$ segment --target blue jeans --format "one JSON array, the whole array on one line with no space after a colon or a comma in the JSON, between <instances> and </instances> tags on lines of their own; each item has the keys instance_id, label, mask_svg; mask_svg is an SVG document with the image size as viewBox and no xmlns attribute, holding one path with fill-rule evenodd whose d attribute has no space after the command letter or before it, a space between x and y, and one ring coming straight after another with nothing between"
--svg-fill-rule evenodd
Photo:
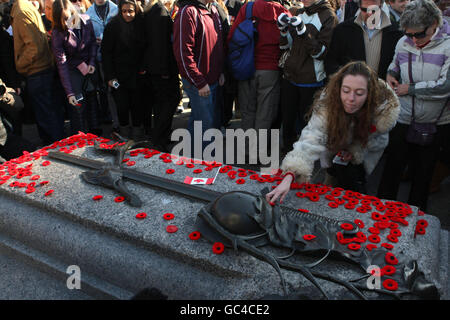
<instances>
[{"instance_id":1,"label":"blue jeans","mask_svg":"<svg viewBox=\"0 0 450 320\"><path fill-rule=\"evenodd\" d=\"M194 136L194 121L202 121L202 138L205 131L212 128L220 129L221 123L221 109L217 102L218 94L218 82L208 86L210 87L210 95L206 97L199 96L198 89L187 80L182 77L183 89L189 97L191 108L191 113L188 122L188 129L191 135L192 146L193 146ZM202 146L202 150L212 142L207 141L203 141Z\"/></svg>"},{"instance_id":2,"label":"blue jeans","mask_svg":"<svg viewBox=\"0 0 450 320\"><path fill-rule=\"evenodd\" d=\"M56 83L54 71L53 69L48 69L27 77L27 91L32 105L38 129L39 135L44 145L48 145L65 137L64 126L64 104L62 104L62 94L60 85Z\"/></svg>"}]
</instances>

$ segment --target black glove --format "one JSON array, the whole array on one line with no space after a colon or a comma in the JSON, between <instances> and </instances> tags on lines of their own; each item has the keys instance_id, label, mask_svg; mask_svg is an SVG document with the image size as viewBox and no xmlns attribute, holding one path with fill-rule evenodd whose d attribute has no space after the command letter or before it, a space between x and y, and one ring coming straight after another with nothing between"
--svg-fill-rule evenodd
<instances>
[{"instance_id":1,"label":"black glove","mask_svg":"<svg viewBox=\"0 0 450 320\"><path fill-rule=\"evenodd\" d=\"M297 34L300 35L304 34L306 32L306 28L305 25L302 20L299 16L294 16L290 18L289 24L296 29Z\"/></svg>"},{"instance_id":2,"label":"black glove","mask_svg":"<svg viewBox=\"0 0 450 320\"><path fill-rule=\"evenodd\" d=\"M282 32L286 32L288 29L288 25L290 20L289 16L285 13L281 13L283 14L280 14L277 20L277 25L280 31Z\"/></svg>"}]
</instances>

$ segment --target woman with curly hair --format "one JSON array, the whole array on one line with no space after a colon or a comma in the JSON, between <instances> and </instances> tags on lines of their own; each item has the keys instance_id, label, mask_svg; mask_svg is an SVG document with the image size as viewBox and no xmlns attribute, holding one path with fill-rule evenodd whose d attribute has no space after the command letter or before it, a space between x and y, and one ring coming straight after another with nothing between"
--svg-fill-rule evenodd
<instances>
[{"instance_id":1,"label":"woman with curly hair","mask_svg":"<svg viewBox=\"0 0 450 320\"><path fill-rule=\"evenodd\" d=\"M309 122L302 132L292 151L287 154L282 163L281 168L285 173L284 178L277 188L265 196L268 201L275 202L279 197L281 203L288 192L293 181L302 182L310 181L315 161L320 160L322 168L328 168L326 181L335 180L334 186L365 193L366 176L373 171L388 143L388 133L395 124L400 110L399 101L393 91L383 80L379 79L376 73L362 61L348 63L332 76L326 86L316 98L309 114Z\"/></svg>"}]
</instances>

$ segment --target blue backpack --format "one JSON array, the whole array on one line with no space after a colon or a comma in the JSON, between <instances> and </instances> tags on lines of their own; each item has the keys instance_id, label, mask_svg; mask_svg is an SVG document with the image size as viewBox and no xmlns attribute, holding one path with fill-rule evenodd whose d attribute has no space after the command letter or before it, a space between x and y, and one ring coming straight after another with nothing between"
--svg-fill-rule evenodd
<instances>
[{"instance_id":1,"label":"blue backpack","mask_svg":"<svg viewBox=\"0 0 450 320\"><path fill-rule=\"evenodd\" d=\"M246 8L246 15L245 20L241 22L235 30L233 35L229 43L228 63L232 74L236 80L247 80L253 77L255 70L254 56L255 36L257 32L255 25L252 18L252 9L254 2L248 2Z\"/></svg>"}]
</instances>

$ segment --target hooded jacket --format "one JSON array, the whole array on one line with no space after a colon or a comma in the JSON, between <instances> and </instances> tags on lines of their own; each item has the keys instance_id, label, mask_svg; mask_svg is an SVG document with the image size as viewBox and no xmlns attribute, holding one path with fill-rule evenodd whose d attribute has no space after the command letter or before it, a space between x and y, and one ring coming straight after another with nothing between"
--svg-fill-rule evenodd
<instances>
[{"instance_id":1,"label":"hooded jacket","mask_svg":"<svg viewBox=\"0 0 450 320\"><path fill-rule=\"evenodd\" d=\"M224 59L224 50L221 20L218 11L215 6L206 6L200 2L195 0L181 0L178 4L179 10L175 19L174 28L173 50L180 74L184 78L194 85L197 89L201 89L207 84L213 84L218 81L220 75L223 71Z\"/></svg>"},{"instance_id":2,"label":"hooded jacket","mask_svg":"<svg viewBox=\"0 0 450 320\"><path fill-rule=\"evenodd\" d=\"M327 0L320 0L309 7L298 9L296 13L303 21L306 28L306 32L299 36L294 28L290 27L289 31L293 40L291 48L289 52L289 56L286 60L283 71L284 78L295 83L300 83L304 84L320 82L326 78L324 62L331 40L333 30L337 22L337 18ZM280 43L281 48L285 47L288 43L288 36L281 36Z\"/></svg>"},{"instance_id":3,"label":"hooded jacket","mask_svg":"<svg viewBox=\"0 0 450 320\"><path fill-rule=\"evenodd\" d=\"M256 70L279 70L278 65L281 52L279 47L280 37L280 32L277 26L277 19L280 14L285 13L290 14L288 10L279 3L274 1L260 0L256 0L253 6L252 16L256 18L256 26L258 34L255 49L255 66ZM245 18L247 3L240 10L233 24L227 40L230 41L233 35L234 31Z\"/></svg>"},{"instance_id":4,"label":"hooded jacket","mask_svg":"<svg viewBox=\"0 0 450 320\"><path fill-rule=\"evenodd\" d=\"M327 119L330 115L326 106L323 102L325 92L322 92L321 97L314 106L313 113L307 125L303 130L299 139L294 145L292 151L287 154L282 163L281 168L284 171L289 171L311 179L315 161L320 160L322 167L326 168L331 166L331 160L334 155L327 148ZM400 106L399 101L392 89L383 81L383 80L379 79L383 84L385 99L383 103L375 109L375 115L372 123L377 130L369 135L367 146L363 147L358 141L352 141L347 149L353 156L351 162L357 165L363 163L367 176L373 171L388 144L389 138L389 131L395 126L400 110Z\"/></svg>"},{"instance_id":5,"label":"hooded jacket","mask_svg":"<svg viewBox=\"0 0 450 320\"><path fill-rule=\"evenodd\" d=\"M408 94L399 97L401 105L401 111L398 122L405 124L410 124L412 115L412 97L415 96L415 116L416 122L422 123L435 122L450 95L450 24L444 20L443 24L425 47L421 49L417 48L411 40L405 36L399 40L395 50L395 54L393 60L388 69L388 73L398 79L403 83L410 84ZM440 125L450 123L450 103L448 103L438 123ZM410 52L412 55L412 76L414 83L410 83L408 72L408 56Z\"/></svg>"}]
</instances>

